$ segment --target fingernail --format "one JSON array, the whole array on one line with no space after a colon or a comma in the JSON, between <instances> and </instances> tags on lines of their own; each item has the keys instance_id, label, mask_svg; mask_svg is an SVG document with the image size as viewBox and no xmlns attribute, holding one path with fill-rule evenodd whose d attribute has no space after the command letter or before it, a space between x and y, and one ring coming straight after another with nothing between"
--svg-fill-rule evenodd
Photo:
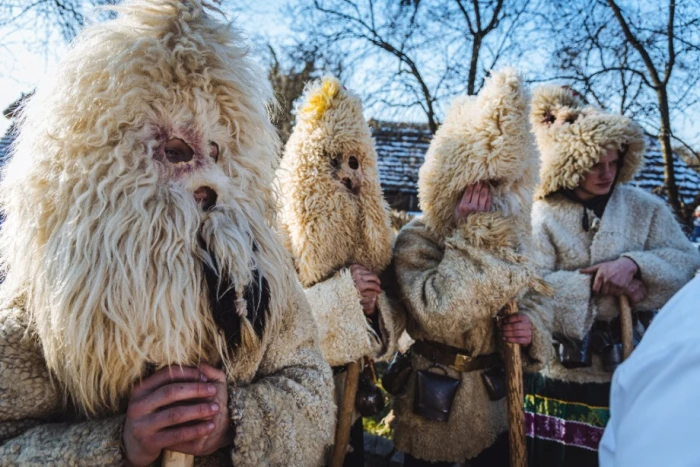
<instances>
[{"instance_id":1,"label":"fingernail","mask_svg":"<svg viewBox=\"0 0 700 467\"><path fill-rule=\"evenodd\" d=\"M207 429L212 430L213 430L215 426L213 422L211 422L207 424Z\"/></svg>"},{"instance_id":2,"label":"fingernail","mask_svg":"<svg viewBox=\"0 0 700 467\"><path fill-rule=\"evenodd\" d=\"M201 372L200 377L200 378L202 381L206 381L207 379L207 377L203 374Z\"/></svg>"},{"instance_id":3,"label":"fingernail","mask_svg":"<svg viewBox=\"0 0 700 467\"><path fill-rule=\"evenodd\" d=\"M219 408L219 405L215 403L212 403L211 406L210 405L212 411L217 412L218 412Z\"/></svg>"},{"instance_id":4,"label":"fingernail","mask_svg":"<svg viewBox=\"0 0 700 467\"><path fill-rule=\"evenodd\" d=\"M210 384L207 387L208 392L211 394L215 394L216 392L216 387L214 385Z\"/></svg>"}]
</instances>

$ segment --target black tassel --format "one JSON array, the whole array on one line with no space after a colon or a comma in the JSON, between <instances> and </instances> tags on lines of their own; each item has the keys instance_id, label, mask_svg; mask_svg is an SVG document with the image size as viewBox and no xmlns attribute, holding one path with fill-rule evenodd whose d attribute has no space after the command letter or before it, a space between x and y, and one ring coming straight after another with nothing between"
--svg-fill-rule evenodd
<instances>
[{"instance_id":1,"label":"black tassel","mask_svg":"<svg viewBox=\"0 0 700 467\"><path fill-rule=\"evenodd\" d=\"M583 210L583 214L582 225L585 232L588 232L590 227L589 220L589 216L588 216L586 207L584 205Z\"/></svg>"},{"instance_id":2,"label":"black tassel","mask_svg":"<svg viewBox=\"0 0 700 467\"><path fill-rule=\"evenodd\" d=\"M217 272L205 263L204 268L205 278L208 290L210 307L215 323L224 336L229 347L236 348L242 344L241 326L241 320L238 314L236 305L237 293L233 286L225 279L220 285ZM244 288L243 298L246 303L246 317L252 324L256 335L260 340L264 333L270 298L269 284L263 276L261 281L259 271L254 269L252 281ZM212 257L214 262L217 260Z\"/></svg>"}]
</instances>

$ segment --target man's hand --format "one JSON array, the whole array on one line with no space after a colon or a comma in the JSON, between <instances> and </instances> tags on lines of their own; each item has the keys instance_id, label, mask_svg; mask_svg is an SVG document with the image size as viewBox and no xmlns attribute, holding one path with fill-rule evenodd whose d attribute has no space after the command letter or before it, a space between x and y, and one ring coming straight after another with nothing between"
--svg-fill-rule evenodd
<instances>
[{"instance_id":1,"label":"man's hand","mask_svg":"<svg viewBox=\"0 0 700 467\"><path fill-rule=\"evenodd\" d=\"M532 340L532 326L530 321L526 314L517 313L517 314L505 316L497 322L503 340L509 343L514 343L523 346L527 346L531 344Z\"/></svg>"},{"instance_id":2,"label":"man's hand","mask_svg":"<svg viewBox=\"0 0 700 467\"><path fill-rule=\"evenodd\" d=\"M630 301L632 306L642 301L646 297L647 293L646 287L642 281L637 279L633 279L624 291L624 295L626 295Z\"/></svg>"},{"instance_id":3,"label":"man's hand","mask_svg":"<svg viewBox=\"0 0 700 467\"><path fill-rule=\"evenodd\" d=\"M224 372L204 363L197 368L207 379L207 381L215 386L216 392L211 402L217 405L218 409L209 420L214 424L213 430L209 433L199 438L191 440L184 440L175 444L167 446L166 449L177 452L199 456L205 456L213 453L223 447L233 443L234 435L229 414L228 405L228 387Z\"/></svg>"},{"instance_id":4,"label":"man's hand","mask_svg":"<svg viewBox=\"0 0 700 467\"><path fill-rule=\"evenodd\" d=\"M459 225L463 221L471 214L477 212L488 212L491 207L491 197L488 183L481 181L466 188L454 211L454 219L455 225Z\"/></svg>"},{"instance_id":5,"label":"man's hand","mask_svg":"<svg viewBox=\"0 0 700 467\"><path fill-rule=\"evenodd\" d=\"M213 419L222 410L226 408L226 404L222 406L214 401L218 389L215 383L207 382L208 377L198 369L186 367L171 366L161 369L149 377L142 380L132 391L128 404L123 436L124 455L126 465L133 466L149 465L157 459L165 448L211 436L215 431L216 425Z\"/></svg>"},{"instance_id":6,"label":"man's hand","mask_svg":"<svg viewBox=\"0 0 700 467\"><path fill-rule=\"evenodd\" d=\"M594 279L592 289L593 294L618 296L623 295L638 271L638 267L636 263L627 257L621 257L616 260L597 264L580 270L584 274L594 274Z\"/></svg>"},{"instance_id":7,"label":"man's hand","mask_svg":"<svg viewBox=\"0 0 700 467\"><path fill-rule=\"evenodd\" d=\"M367 269L363 265L355 264L350 266L351 274L356 287L361 295L361 304L365 315L369 317L373 316L376 311L376 306L378 297L381 292L381 282L378 276Z\"/></svg>"}]
</instances>

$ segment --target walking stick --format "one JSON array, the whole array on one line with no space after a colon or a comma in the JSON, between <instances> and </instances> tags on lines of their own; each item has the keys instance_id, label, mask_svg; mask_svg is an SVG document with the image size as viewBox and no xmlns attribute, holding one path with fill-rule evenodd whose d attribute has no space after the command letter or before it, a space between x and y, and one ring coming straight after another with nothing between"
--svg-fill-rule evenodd
<instances>
[{"instance_id":1,"label":"walking stick","mask_svg":"<svg viewBox=\"0 0 700 467\"><path fill-rule=\"evenodd\" d=\"M620 318L621 328L621 335L623 351L623 360L627 359L631 353L634 347L633 337L633 333L632 310L627 296L621 295L619 298Z\"/></svg>"},{"instance_id":2,"label":"walking stick","mask_svg":"<svg viewBox=\"0 0 700 467\"><path fill-rule=\"evenodd\" d=\"M172 451L167 451L167 450L163 452L162 467L192 467L194 463L194 457L193 455Z\"/></svg>"},{"instance_id":3,"label":"walking stick","mask_svg":"<svg viewBox=\"0 0 700 467\"><path fill-rule=\"evenodd\" d=\"M524 397L521 349L519 344L506 342L504 354L505 360L508 417L509 423L510 467L527 467L526 440L524 414ZM518 314L518 306L516 300L511 300L504 309L505 316Z\"/></svg>"},{"instance_id":4,"label":"walking stick","mask_svg":"<svg viewBox=\"0 0 700 467\"><path fill-rule=\"evenodd\" d=\"M360 361L351 362L347 365L345 381L342 400L339 409L338 421L336 430L335 441L331 463L331 467L342 467L349 442L351 427L360 372Z\"/></svg>"}]
</instances>

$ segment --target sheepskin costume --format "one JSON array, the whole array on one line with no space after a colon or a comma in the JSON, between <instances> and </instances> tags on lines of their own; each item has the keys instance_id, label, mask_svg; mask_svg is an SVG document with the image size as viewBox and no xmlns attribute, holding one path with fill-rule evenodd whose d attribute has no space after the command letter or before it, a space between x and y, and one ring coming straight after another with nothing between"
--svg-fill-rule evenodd
<instances>
[{"instance_id":1,"label":"sheepskin costume","mask_svg":"<svg viewBox=\"0 0 700 467\"><path fill-rule=\"evenodd\" d=\"M407 307L407 331L414 340L430 340L461 349L468 356L488 355L503 350L496 329L495 317L510 299L519 298L520 311L528 315L533 325L533 341L528 350L530 364L539 366L551 357L549 314L544 295L547 289L528 259L530 237L529 215L537 171L537 156L527 119L529 96L515 70L506 70L492 75L478 97L462 97L454 102L432 142L419 175L419 195L424 217L410 222L398 235L394 259L400 294ZM413 413L415 382L411 377L406 397L395 400L395 440L398 449L428 461L464 462L477 456L507 430L506 400L490 401L480 371L459 373L447 367L447 373L461 381L447 422L429 421ZM490 212L470 214L461 224L455 225L453 212L466 188L479 181L489 181L493 207ZM412 358L415 370L427 369L432 363L414 352Z\"/></svg>"},{"instance_id":2,"label":"sheepskin costume","mask_svg":"<svg viewBox=\"0 0 700 467\"><path fill-rule=\"evenodd\" d=\"M579 339L586 334L595 319L610 320L620 314L614 297L590 297L592 275L578 273L581 268L626 256L638 263L642 279L648 290L647 297L635 307L639 311L656 311L691 278L698 265L698 254L682 232L670 211L660 199L636 188L622 184L633 179L643 162L644 136L640 127L627 117L611 114L584 104L569 89L556 86L545 86L534 91L531 119L541 153L541 180L533 210L533 235L538 263L545 271L545 279L556 289L555 300L554 331ZM583 207L561 193L577 187L587 172L597 163L608 148L621 150L622 161L615 188L601 219L591 210L587 210L591 227L586 232L581 221ZM580 373L598 373L601 368L595 365L592 369L576 371ZM597 374L602 380L609 381L610 373Z\"/></svg>"},{"instance_id":3,"label":"sheepskin costume","mask_svg":"<svg viewBox=\"0 0 700 467\"><path fill-rule=\"evenodd\" d=\"M530 119L533 126L541 156L540 181L536 194L536 199L541 199L552 193L563 190L572 190L578 187L584 176L600 159L607 148L614 148L625 152L617 179L620 184L631 181L642 165L645 148L644 136L641 128L627 117L603 112L598 109L588 106L569 88L557 86L545 86L539 88L534 92Z\"/></svg>"},{"instance_id":4,"label":"sheepskin costume","mask_svg":"<svg viewBox=\"0 0 700 467\"><path fill-rule=\"evenodd\" d=\"M352 278L349 267L353 264L359 264L379 275L384 272L391 260L393 238L388 207L383 198L377 170L377 158L369 128L363 116L360 98L342 86L336 78L326 77L309 84L297 110L297 123L286 146L278 177L282 195L282 205L279 219L286 246L293 256L299 279L304 287L319 329L322 350L325 358L333 366L339 366L366 356L377 358L394 353L397 339L393 309L395 305L383 292L378 299L379 335L365 317L360 301L361 297Z\"/></svg>"},{"instance_id":5,"label":"sheepskin costume","mask_svg":"<svg viewBox=\"0 0 700 467\"><path fill-rule=\"evenodd\" d=\"M620 315L616 297L591 295L593 275L579 273L580 269L626 256L639 265L639 277L647 288L647 297L635 306L636 311L656 311L689 280L700 265L700 256L682 232L674 217L662 200L639 189L621 184L632 179L643 161L644 137L641 128L628 118L585 105L570 89L556 86L545 86L534 91L531 120L541 154L541 181L533 208L533 235L536 261L543 271L546 280L555 290L553 305L553 334L576 340L585 338L595 321L609 322ZM606 421L611 373L604 370L600 356L594 353L591 367L566 370L556 359L542 373L542 379L531 389L535 392L526 401L528 416L538 418L527 430L559 446L555 462L537 458L537 465L565 465L588 454L595 463L597 446ZM601 217L565 194L578 186L587 172L596 164L609 148L619 149L621 158L617 181ZM542 431L548 416L556 416L561 429L554 434ZM562 413L575 414L570 423ZM549 413L546 408L556 407L559 412ZM565 409L569 402L579 409ZM594 407L584 415L582 407ZM582 223L583 212L589 222ZM557 400L553 406L547 399Z\"/></svg>"},{"instance_id":6,"label":"sheepskin costume","mask_svg":"<svg viewBox=\"0 0 700 467\"><path fill-rule=\"evenodd\" d=\"M265 109L273 94L263 71L255 65L240 34L227 24L215 20L199 0L134 0L117 7L117 19L87 28L75 42L50 80L39 88L23 112L18 142L2 176L0 199L4 221L0 235L0 259L3 270L0 319L0 457L6 465L123 465L122 433L128 396L134 385L157 368L174 364L194 366L203 361L222 366L229 379L229 409L235 438L229 451L195 461L200 465L316 465L333 434L334 416L330 367L323 361L310 311L287 254L273 230L275 204L272 188L279 142Z\"/></svg>"}]
</instances>

